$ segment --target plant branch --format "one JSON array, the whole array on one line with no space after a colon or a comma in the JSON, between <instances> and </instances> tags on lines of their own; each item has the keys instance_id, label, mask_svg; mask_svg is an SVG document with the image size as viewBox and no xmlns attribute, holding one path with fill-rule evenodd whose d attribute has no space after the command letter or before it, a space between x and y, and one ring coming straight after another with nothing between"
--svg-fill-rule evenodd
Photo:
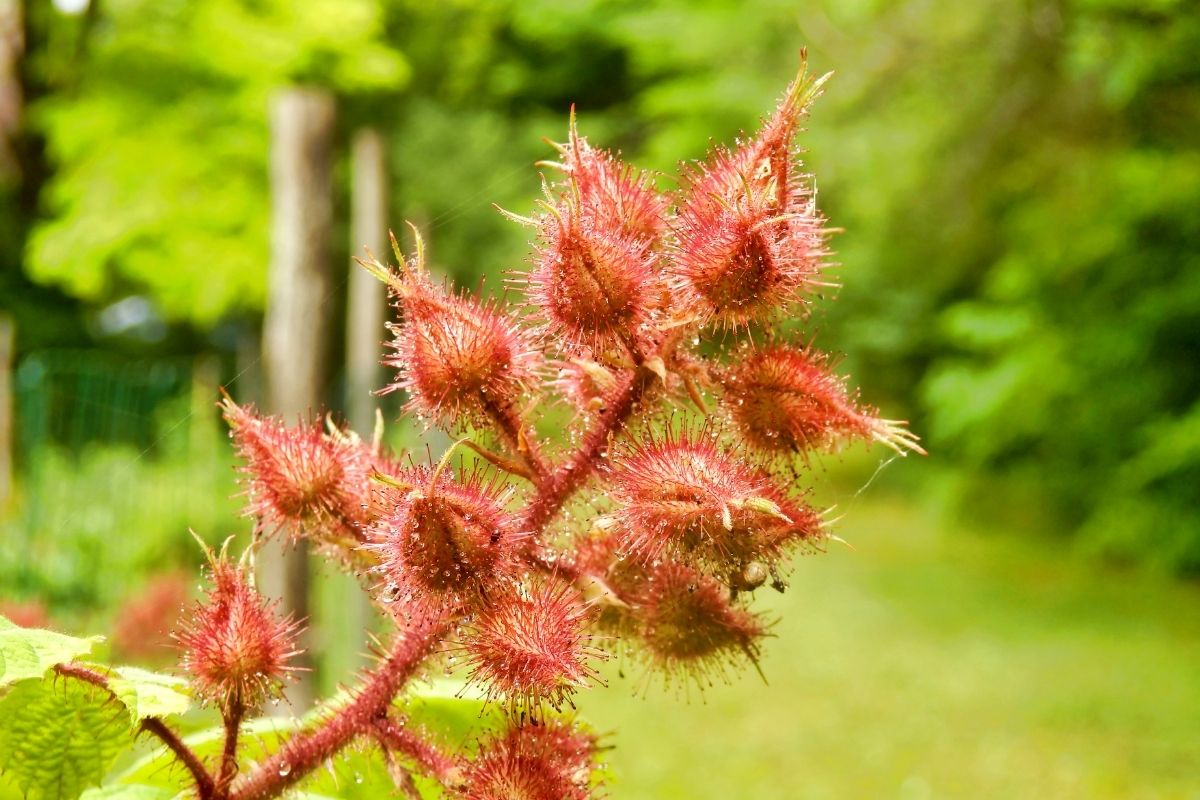
<instances>
[{"instance_id":1,"label":"plant branch","mask_svg":"<svg viewBox=\"0 0 1200 800\"><path fill-rule=\"evenodd\" d=\"M374 732L381 745L387 750L407 758L416 763L421 770L445 785L453 783L457 777L457 766L455 760L444 753L435 745L401 721L388 717L375 720Z\"/></svg>"},{"instance_id":2,"label":"plant branch","mask_svg":"<svg viewBox=\"0 0 1200 800\"><path fill-rule=\"evenodd\" d=\"M244 705L239 698L234 698L223 715L225 731L224 745L215 783L214 796L219 800L228 796L230 786L237 773L237 751L240 726L246 710Z\"/></svg>"},{"instance_id":3,"label":"plant branch","mask_svg":"<svg viewBox=\"0 0 1200 800\"><path fill-rule=\"evenodd\" d=\"M535 534L531 542L541 533L570 497L596 469L601 451L607 446L609 439L623 427L638 401L657 378L654 373L643 367L639 367L625 376L607 399L606 405L583 435L579 448L540 483L538 492L526 507L519 522L519 529Z\"/></svg>"},{"instance_id":4,"label":"plant branch","mask_svg":"<svg viewBox=\"0 0 1200 800\"><path fill-rule=\"evenodd\" d=\"M450 619L444 614L430 611L429 618L415 622L410 629L398 635L388 656L364 678L353 699L316 727L293 736L277 751L235 782L229 796L233 800L266 800L277 796L304 777L359 736L370 731L376 720L386 714L394 697L412 677L421 664L433 651L446 631ZM414 620L422 615L414 613Z\"/></svg>"},{"instance_id":5,"label":"plant branch","mask_svg":"<svg viewBox=\"0 0 1200 800\"><path fill-rule=\"evenodd\" d=\"M211 798L214 787L212 778L199 758L183 741L174 730L167 726L160 718L154 717L143 718L140 726L142 730L159 738L173 753L192 775L200 798Z\"/></svg>"},{"instance_id":6,"label":"plant branch","mask_svg":"<svg viewBox=\"0 0 1200 800\"><path fill-rule=\"evenodd\" d=\"M147 717L140 722L140 730L151 734L159 739L191 773L199 795L202 800L212 797L214 786L213 778L198 757L164 721L157 717ZM120 700L110 686L106 675L77 663L58 664L54 669L58 674L86 682L102 689L115 699Z\"/></svg>"}]
</instances>

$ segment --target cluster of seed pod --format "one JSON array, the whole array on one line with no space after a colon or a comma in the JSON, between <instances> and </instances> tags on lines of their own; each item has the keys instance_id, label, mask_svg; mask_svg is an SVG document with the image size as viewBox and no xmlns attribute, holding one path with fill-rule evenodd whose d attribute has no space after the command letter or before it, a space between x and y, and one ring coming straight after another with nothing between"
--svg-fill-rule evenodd
<instances>
[{"instance_id":1,"label":"cluster of seed pod","mask_svg":"<svg viewBox=\"0 0 1200 800\"><path fill-rule=\"evenodd\" d=\"M900 452L921 451L912 433L859 404L824 353L784 341L779 322L807 314L813 293L823 285L828 233L811 178L802 171L795 135L824 82L803 71L757 134L685 168L678 191L660 192L653 175L634 169L578 134L574 114L537 212L528 217L504 212L538 234L530 268L513 276L529 312L462 294L432 279L419 233L411 257L394 242L398 267L367 258L361 263L388 285L398 313L387 363L399 372L387 389L407 393L407 411L455 435L481 459L475 467L407 464L333 425L289 427L225 400L224 409L245 465L248 511L266 534L279 527L309 538L363 574L381 607L400 617L449 615L456 623L441 650L513 718L513 725L457 769L454 789L462 798L586 797L594 739L553 715L580 689L601 682L596 663L618 641L667 678L702 683L756 661L768 626L748 605L750 593L769 580L777 587L788 556L827 537L820 512L806 504L787 476L814 453L857 439L880 442ZM569 448L537 434L547 395L573 408L577 429ZM579 493L591 515L558 513ZM213 568L219 583L229 581L227 567Z\"/></svg>"}]
</instances>

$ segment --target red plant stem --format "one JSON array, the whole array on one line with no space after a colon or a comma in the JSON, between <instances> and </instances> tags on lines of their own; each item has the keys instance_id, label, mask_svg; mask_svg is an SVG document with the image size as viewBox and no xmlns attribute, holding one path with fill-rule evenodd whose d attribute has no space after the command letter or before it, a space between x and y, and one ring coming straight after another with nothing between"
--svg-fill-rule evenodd
<instances>
[{"instance_id":1,"label":"red plant stem","mask_svg":"<svg viewBox=\"0 0 1200 800\"><path fill-rule=\"evenodd\" d=\"M193 751L182 740L178 734L157 717L147 717L140 722L140 729L157 737L190 772L196 785L199 796L204 800L212 796L214 785L213 779L203 764ZM58 674L87 682L102 689L115 699L119 700L109 685L108 678L101 673L78 664L66 663L53 667Z\"/></svg>"},{"instance_id":2,"label":"red plant stem","mask_svg":"<svg viewBox=\"0 0 1200 800\"><path fill-rule=\"evenodd\" d=\"M159 738L173 753L176 757L190 772L196 785L199 796L203 800L212 796L214 784L204 765L191 749L185 744L175 731L168 727L159 717L148 717L141 722L141 729Z\"/></svg>"},{"instance_id":3,"label":"red plant stem","mask_svg":"<svg viewBox=\"0 0 1200 800\"><path fill-rule=\"evenodd\" d=\"M431 618L415 623L412 628L398 636L387 658L369 673L353 699L316 728L296 734L272 755L255 766L253 770L234 782L229 797L233 800L265 800L278 796L360 735L369 732L376 721L387 713L392 700L439 643L450 622L445 615L434 613Z\"/></svg>"},{"instance_id":4,"label":"red plant stem","mask_svg":"<svg viewBox=\"0 0 1200 800\"><path fill-rule=\"evenodd\" d=\"M230 785L237 773L237 750L240 727L246 708L239 698L232 698L223 716L225 731L224 745L215 783L214 796L219 800L228 796Z\"/></svg>"},{"instance_id":5,"label":"red plant stem","mask_svg":"<svg viewBox=\"0 0 1200 800\"><path fill-rule=\"evenodd\" d=\"M374 731L381 744L387 749L412 760L425 772L445 785L453 779L456 769L456 762L417 732L391 717L375 721Z\"/></svg>"},{"instance_id":6,"label":"red plant stem","mask_svg":"<svg viewBox=\"0 0 1200 800\"><path fill-rule=\"evenodd\" d=\"M608 445L610 436L619 431L632 412L637 402L657 377L644 367L639 367L625 378L608 399L604 409L585 433L578 449L561 465L544 479L539 485L537 494L530 500L519 521L518 529L535 534L541 533L562 507L573 492L580 487L595 470L600 460L600 453Z\"/></svg>"}]
</instances>

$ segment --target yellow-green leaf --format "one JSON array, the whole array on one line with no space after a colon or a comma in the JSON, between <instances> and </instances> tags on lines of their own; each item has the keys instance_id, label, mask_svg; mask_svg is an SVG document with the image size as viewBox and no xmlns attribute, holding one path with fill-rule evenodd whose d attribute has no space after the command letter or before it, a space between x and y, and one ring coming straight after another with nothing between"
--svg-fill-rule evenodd
<instances>
[{"instance_id":1,"label":"yellow-green leaf","mask_svg":"<svg viewBox=\"0 0 1200 800\"><path fill-rule=\"evenodd\" d=\"M13 687L0 701L0 766L27 796L40 800L76 800L88 787L98 785L118 753L134 744L129 722L121 707L112 702L108 692L84 682L47 677L39 681L25 681Z\"/></svg>"},{"instance_id":2,"label":"yellow-green leaf","mask_svg":"<svg viewBox=\"0 0 1200 800\"><path fill-rule=\"evenodd\" d=\"M180 678L127 666L107 670L110 676L109 685L113 692L129 711L132 720L135 724L148 717L165 717L184 713L191 707L191 699L187 692L188 683Z\"/></svg>"},{"instance_id":3,"label":"yellow-green leaf","mask_svg":"<svg viewBox=\"0 0 1200 800\"><path fill-rule=\"evenodd\" d=\"M96 643L103 641L103 637L78 638L48 630L19 628L0 616L4 623L0 625L0 687L24 680L42 677L52 667L58 664L68 662L90 652Z\"/></svg>"}]
</instances>

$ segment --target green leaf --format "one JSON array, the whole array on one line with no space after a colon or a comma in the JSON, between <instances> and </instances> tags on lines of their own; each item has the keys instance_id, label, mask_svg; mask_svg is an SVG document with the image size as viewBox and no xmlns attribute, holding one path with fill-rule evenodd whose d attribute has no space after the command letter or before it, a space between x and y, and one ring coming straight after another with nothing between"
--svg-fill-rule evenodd
<instances>
[{"instance_id":1,"label":"green leaf","mask_svg":"<svg viewBox=\"0 0 1200 800\"><path fill-rule=\"evenodd\" d=\"M142 784L115 784L106 786L87 789L82 795L80 800L171 800L179 794L173 790L159 786L153 786Z\"/></svg>"},{"instance_id":2,"label":"green leaf","mask_svg":"<svg viewBox=\"0 0 1200 800\"><path fill-rule=\"evenodd\" d=\"M503 715L497 704L488 705L485 701L485 694L475 685L469 685L460 680L451 678L438 678L427 684L419 685L402 697L397 703L403 712L414 724L447 741L462 741L484 728L502 723Z\"/></svg>"},{"instance_id":3,"label":"green leaf","mask_svg":"<svg viewBox=\"0 0 1200 800\"><path fill-rule=\"evenodd\" d=\"M103 641L103 637L78 638L43 629L28 629L15 626L7 620L0 626L0 687L23 680L42 677L46 671L57 664L68 662L91 651L95 644Z\"/></svg>"},{"instance_id":4,"label":"green leaf","mask_svg":"<svg viewBox=\"0 0 1200 800\"><path fill-rule=\"evenodd\" d=\"M137 723L148 717L165 717L184 713L191 707L191 698L186 692L188 682L178 677L156 673L134 667L120 667L106 671L110 674L109 687L129 711L132 722Z\"/></svg>"},{"instance_id":5,"label":"green leaf","mask_svg":"<svg viewBox=\"0 0 1200 800\"><path fill-rule=\"evenodd\" d=\"M79 681L45 678L40 681L28 681L15 686L0 702L0 766L26 794L41 800L76 800L88 786L98 785L119 752L133 744L129 723L120 706L110 702L108 693L97 687Z\"/></svg>"}]
</instances>

